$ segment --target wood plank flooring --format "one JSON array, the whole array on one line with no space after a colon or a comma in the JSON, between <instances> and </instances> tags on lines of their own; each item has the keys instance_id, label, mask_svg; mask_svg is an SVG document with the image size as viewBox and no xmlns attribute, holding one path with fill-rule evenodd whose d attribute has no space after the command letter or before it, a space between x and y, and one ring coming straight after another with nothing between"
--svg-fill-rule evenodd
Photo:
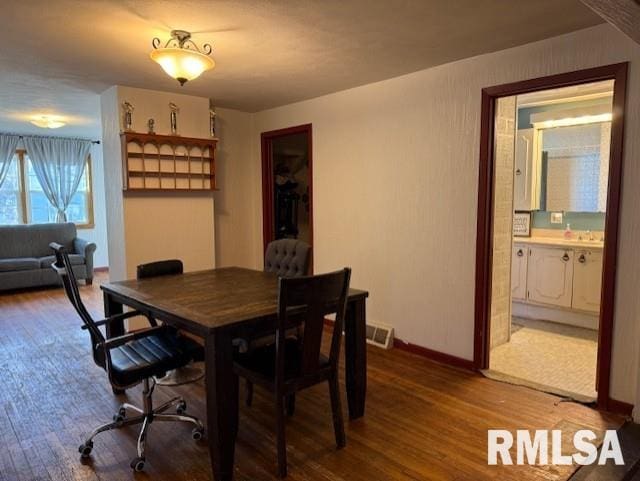
<instances>
[{"instance_id":1,"label":"wood plank flooring","mask_svg":"<svg viewBox=\"0 0 640 481\"><path fill-rule=\"evenodd\" d=\"M289 481L386 481L446 480L453 481L508 480L566 480L575 469L564 466L488 466L486 461L487 429L589 429L602 430L620 426L623 418L562 401L554 396L486 379L478 374L444 366L399 350L385 351L370 346L367 409L365 418L347 424L347 448L336 452L326 385L313 388L299 394L295 414L287 423ZM112 395L105 373L95 366L90 356L89 337L60 288L0 295L0 481L144 480L165 481L210 480L211 473L206 443L192 442L189 427L162 423L152 425L148 441L146 473L133 474L128 465L135 454L136 427L98 435L91 461L81 462L76 449L85 434L100 423L108 421L122 400L140 404L140 388L133 389L119 399ZM236 479L244 481L276 480L273 402L258 388L251 409L241 404L239 436L236 448ZM157 403L177 393L186 396L190 412L204 419L204 390L201 383L175 389L157 388L155 399ZM102 316L102 297L98 285L107 279L102 272L93 285L80 288L88 308L98 318Z\"/></svg>"}]
</instances>

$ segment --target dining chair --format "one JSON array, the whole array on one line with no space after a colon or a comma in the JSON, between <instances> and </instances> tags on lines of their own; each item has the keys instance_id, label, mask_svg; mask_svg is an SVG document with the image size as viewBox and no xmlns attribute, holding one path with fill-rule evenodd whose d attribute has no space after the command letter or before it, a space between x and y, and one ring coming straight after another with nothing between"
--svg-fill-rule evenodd
<instances>
[{"instance_id":1,"label":"dining chair","mask_svg":"<svg viewBox=\"0 0 640 481\"><path fill-rule=\"evenodd\" d=\"M278 467L278 476L285 477L287 472L285 429L285 410L287 398L299 391L323 382L328 382L330 394L334 431L337 447L342 448L346 444L338 381L338 364L347 300L351 270L346 268L339 271L321 275L279 279L278 298L278 317L275 343L259 347L236 355L234 365L236 374L259 386L264 387L275 396ZM328 356L322 352L322 340L325 329L325 317L330 314L336 314ZM288 330L304 320L304 327L299 339L286 336Z\"/></svg>"},{"instance_id":2,"label":"dining chair","mask_svg":"<svg viewBox=\"0 0 640 481\"><path fill-rule=\"evenodd\" d=\"M154 325L154 319L148 318L152 327L135 331L116 337L106 339L99 327L137 316L146 316L141 311L132 311L111 316L103 320L95 321L84 306L68 254L62 244L50 243L56 260L51 266L59 275L68 298L83 322L82 329L88 330L91 340L94 362L106 372L112 388L117 389L129 388L142 383L143 407L123 402L113 417L113 421L102 425L93 430L78 449L82 458L88 458L93 450L95 437L103 432L128 426L142 424L137 441L137 457L132 460L130 466L135 471L143 471L146 460L145 453L147 436L150 424L154 422L181 422L193 424L192 437L195 441L202 439L204 432L203 424L196 417L185 414L186 403L182 397L175 397L157 407L153 406L152 396L156 383L152 382L155 377L164 375L167 371L178 368L190 362L193 340L179 335L172 327ZM165 413L172 407L176 407L176 414Z\"/></svg>"},{"instance_id":3,"label":"dining chair","mask_svg":"<svg viewBox=\"0 0 640 481\"><path fill-rule=\"evenodd\" d=\"M192 347L192 352L190 353L192 360L189 364L167 372L165 376L156 379L157 385L174 386L195 382L203 378L205 373L203 366L197 366L193 363L204 361L204 348L194 340ZM179 275L183 274L184 270L183 262L178 259L169 259L142 264L138 265L136 271L137 279L145 279L171 275Z\"/></svg>"},{"instance_id":4,"label":"dining chair","mask_svg":"<svg viewBox=\"0 0 640 481\"><path fill-rule=\"evenodd\" d=\"M305 242L297 239L277 239L268 244L265 252L264 271L277 274L282 277L300 277L308 274L311 254L311 246ZM246 339L242 338L234 341L241 351L246 351L275 342L275 336L271 333L254 336ZM247 406L251 406L253 397L253 386L251 382L246 380L246 395L245 402ZM295 408L295 395L290 395L287 404L288 415L293 415ZM300 328L295 326L285 334L290 337L296 337Z\"/></svg>"},{"instance_id":5,"label":"dining chair","mask_svg":"<svg viewBox=\"0 0 640 481\"><path fill-rule=\"evenodd\" d=\"M264 268L264 272L272 272L284 277L297 277L304 276L308 274L310 260L311 246L306 242L296 239L278 239L269 243L265 251Z\"/></svg>"}]
</instances>

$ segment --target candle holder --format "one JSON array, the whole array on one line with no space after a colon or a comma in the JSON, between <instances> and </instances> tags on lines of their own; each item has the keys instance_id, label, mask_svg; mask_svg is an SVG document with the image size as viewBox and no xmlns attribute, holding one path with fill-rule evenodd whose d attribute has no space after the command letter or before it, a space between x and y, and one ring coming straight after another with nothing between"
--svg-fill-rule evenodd
<instances>
[{"instance_id":1,"label":"candle holder","mask_svg":"<svg viewBox=\"0 0 640 481\"><path fill-rule=\"evenodd\" d=\"M171 102L170 101L169 106L171 111L170 116L170 122L171 134L175 136L176 135L178 135L177 130L177 114L179 113L179 109L177 105L175 103Z\"/></svg>"},{"instance_id":2,"label":"candle holder","mask_svg":"<svg viewBox=\"0 0 640 481\"><path fill-rule=\"evenodd\" d=\"M134 109L133 105L127 101L122 102L123 114L123 129L126 133L132 131L132 113Z\"/></svg>"},{"instance_id":3,"label":"candle holder","mask_svg":"<svg viewBox=\"0 0 640 481\"><path fill-rule=\"evenodd\" d=\"M210 135L212 138L216 138L216 127L215 123L216 119L216 113L213 109L209 109L209 117L210 125L209 123L210 131Z\"/></svg>"}]
</instances>

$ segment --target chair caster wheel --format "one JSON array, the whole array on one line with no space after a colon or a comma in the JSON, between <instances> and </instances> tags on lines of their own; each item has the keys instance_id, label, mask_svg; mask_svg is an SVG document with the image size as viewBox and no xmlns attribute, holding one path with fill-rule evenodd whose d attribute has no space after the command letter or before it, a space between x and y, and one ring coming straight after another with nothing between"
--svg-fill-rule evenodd
<instances>
[{"instance_id":1,"label":"chair caster wheel","mask_svg":"<svg viewBox=\"0 0 640 481\"><path fill-rule=\"evenodd\" d=\"M192 439L196 441L199 441L203 439L204 435L204 429L200 428L194 428L192 431Z\"/></svg>"},{"instance_id":2,"label":"chair caster wheel","mask_svg":"<svg viewBox=\"0 0 640 481\"><path fill-rule=\"evenodd\" d=\"M121 414L119 413L114 415L113 417L113 421L115 422L118 427L121 426L125 419L125 416Z\"/></svg>"},{"instance_id":3,"label":"chair caster wheel","mask_svg":"<svg viewBox=\"0 0 640 481\"><path fill-rule=\"evenodd\" d=\"M93 442L89 440L89 442L83 444L79 446L78 450L81 455L82 458L88 458L90 455L92 451L93 446Z\"/></svg>"},{"instance_id":4,"label":"chair caster wheel","mask_svg":"<svg viewBox=\"0 0 640 481\"><path fill-rule=\"evenodd\" d=\"M145 459L143 458L137 457L132 460L130 464L131 468L136 472L142 472L144 469L145 463Z\"/></svg>"},{"instance_id":5,"label":"chair caster wheel","mask_svg":"<svg viewBox=\"0 0 640 481\"><path fill-rule=\"evenodd\" d=\"M185 413L187 409L187 405L185 401L181 401L177 404L176 409L176 413L179 415L181 415Z\"/></svg>"}]
</instances>

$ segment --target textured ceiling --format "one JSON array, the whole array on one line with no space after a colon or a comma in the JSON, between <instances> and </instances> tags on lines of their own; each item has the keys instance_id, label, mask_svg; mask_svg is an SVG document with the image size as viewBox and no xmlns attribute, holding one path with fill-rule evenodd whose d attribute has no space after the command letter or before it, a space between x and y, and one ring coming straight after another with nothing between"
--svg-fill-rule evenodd
<instances>
[{"instance_id":1,"label":"textured ceiling","mask_svg":"<svg viewBox=\"0 0 640 481\"><path fill-rule=\"evenodd\" d=\"M257 111L404 74L451 61L534 41L598 24L603 22L578 0L275 0L177 1L153 0L137 1L95 0L23 0L3 1L0 25L0 130L28 130L24 115L45 111L71 116L70 125L56 132L70 134L99 132L96 94L115 84L134 86L211 97L217 105L249 111ZM191 30L197 43L212 42L217 67L182 88L148 58L153 37L167 38L171 28Z\"/></svg>"}]
</instances>

